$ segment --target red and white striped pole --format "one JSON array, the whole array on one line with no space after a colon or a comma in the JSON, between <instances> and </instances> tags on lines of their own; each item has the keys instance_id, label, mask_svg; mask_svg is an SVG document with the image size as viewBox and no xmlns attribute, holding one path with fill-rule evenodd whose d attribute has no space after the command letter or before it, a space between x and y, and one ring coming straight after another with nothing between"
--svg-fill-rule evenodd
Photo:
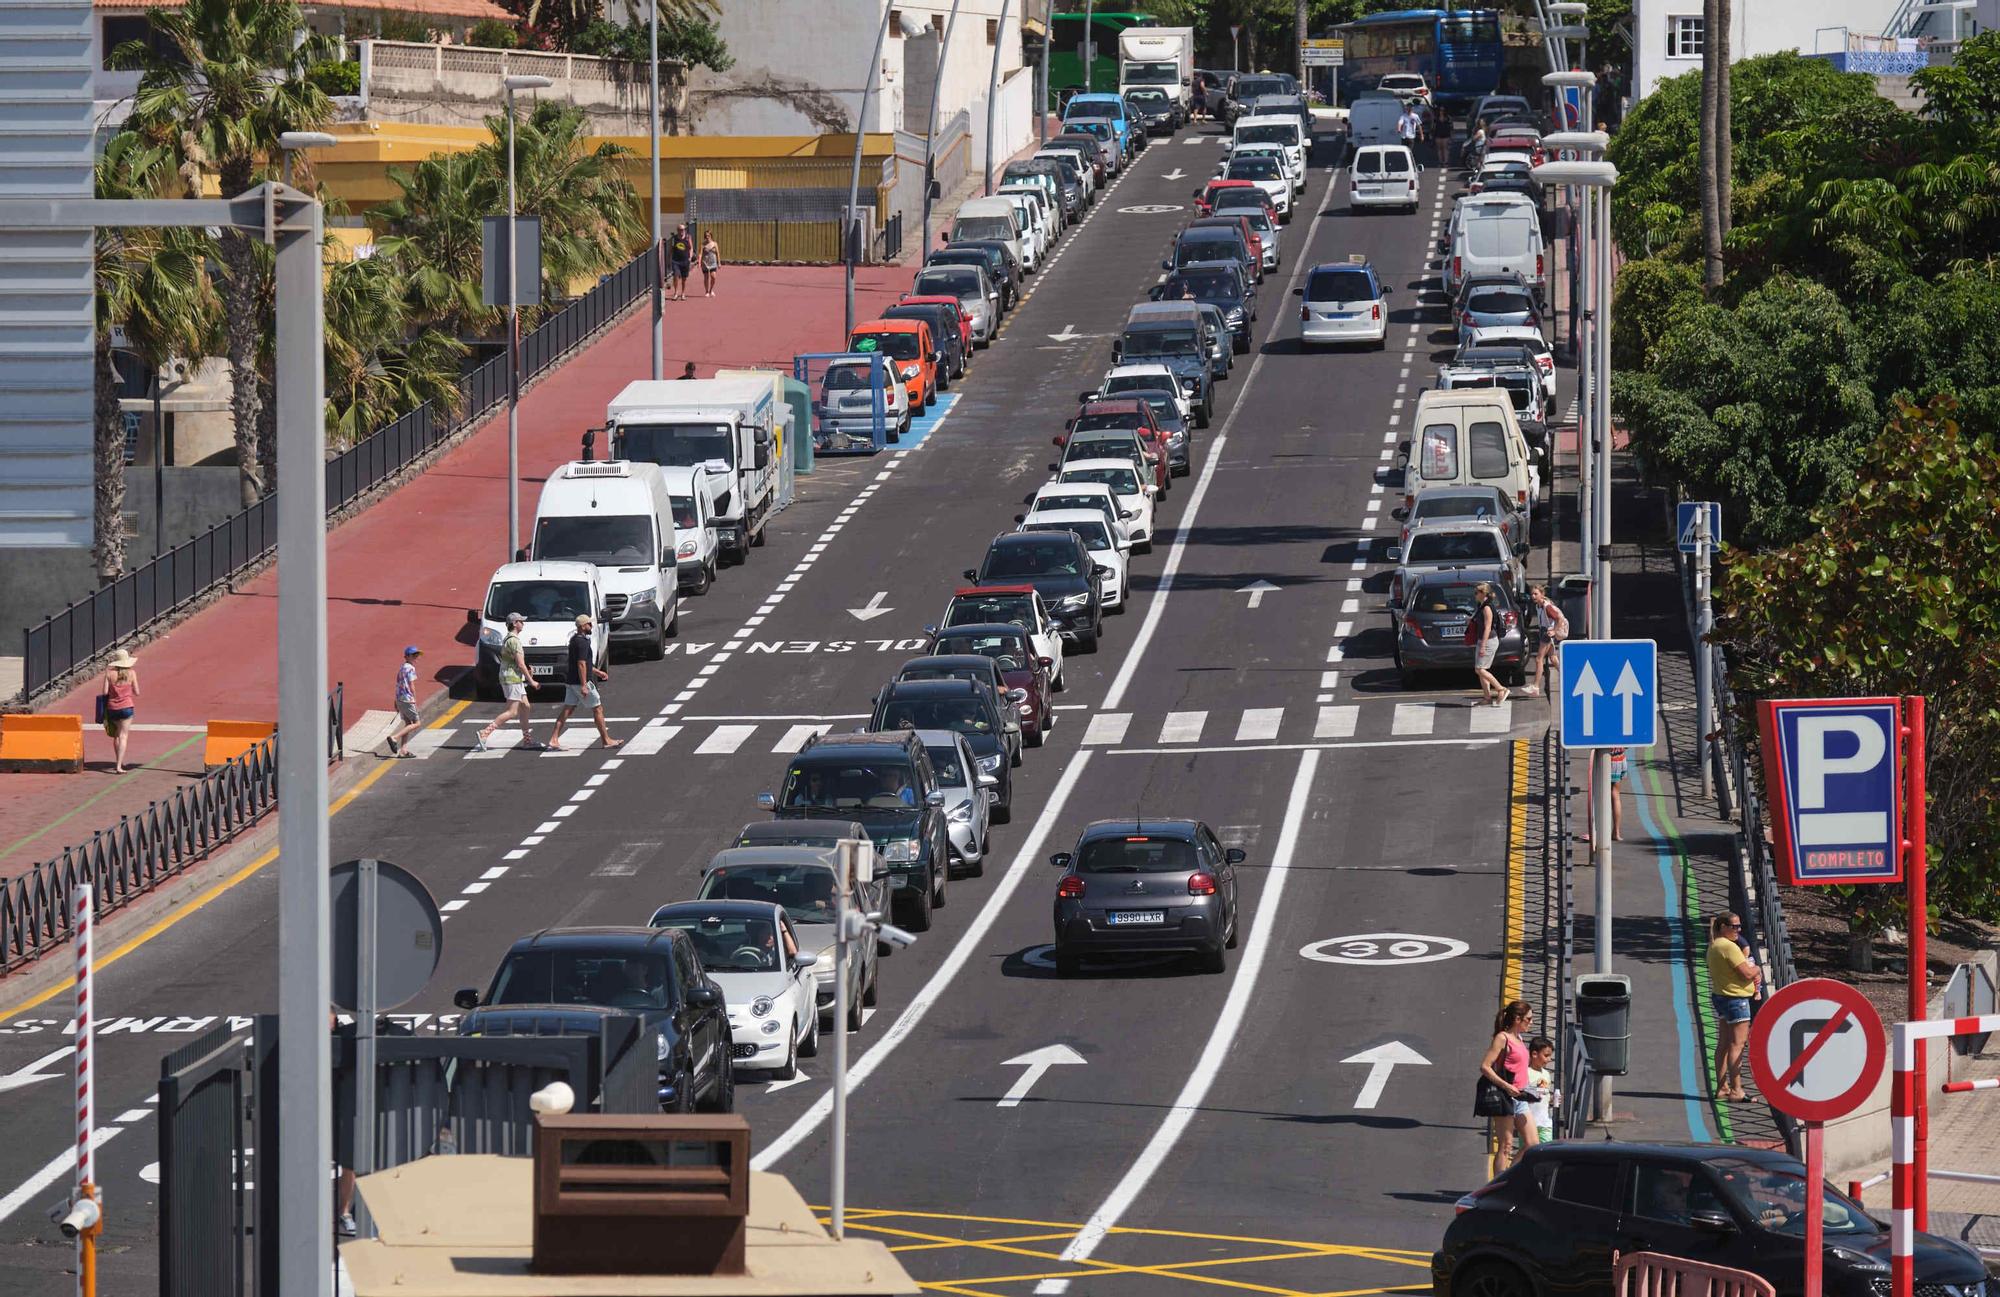
<instances>
[{"instance_id":1,"label":"red and white striped pole","mask_svg":"<svg viewBox=\"0 0 2000 1297\"><path fill-rule=\"evenodd\" d=\"M1944 1093L1964 1093L1982 1090L2000 1089L2000 1078L1987 1078L1983 1079L1947 1082L1941 1088Z\"/></svg>"},{"instance_id":2,"label":"red and white striped pole","mask_svg":"<svg viewBox=\"0 0 2000 1297\"><path fill-rule=\"evenodd\" d=\"M1916 1059L1923 1043L1909 1022L1893 1024L1891 1045L1893 1078L1891 1092L1892 1162L1891 1263L1892 1297L1913 1297L1913 1263L1915 1178L1913 1174L1915 1112L1921 1101L1917 1091Z\"/></svg>"},{"instance_id":3,"label":"red and white striped pole","mask_svg":"<svg viewBox=\"0 0 2000 1297\"><path fill-rule=\"evenodd\" d=\"M89 884L77 886L73 899L73 925L76 968L75 978L76 1188L74 1202L97 1198L94 1170L94 1130L93 961L94 890ZM94 1247L96 1227L77 1232L78 1290L80 1297L93 1297L95 1289Z\"/></svg>"}]
</instances>

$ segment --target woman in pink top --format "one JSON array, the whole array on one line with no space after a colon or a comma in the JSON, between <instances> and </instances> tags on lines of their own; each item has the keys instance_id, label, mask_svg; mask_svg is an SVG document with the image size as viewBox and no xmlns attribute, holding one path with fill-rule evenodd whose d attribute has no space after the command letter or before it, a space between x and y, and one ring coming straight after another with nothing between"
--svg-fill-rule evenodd
<instances>
[{"instance_id":1,"label":"woman in pink top","mask_svg":"<svg viewBox=\"0 0 2000 1297\"><path fill-rule=\"evenodd\" d=\"M120 649L113 656L103 680L102 694L105 700L104 730L112 740L114 751L114 773L123 773L131 723L135 710L139 687L135 660L127 650Z\"/></svg>"},{"instance_id":2,"label":"woman in pink top","mask_svg":"<svg viewBox=\"0 0 2000 1297\"><path fill-rule=\"evenodd\" d=\"M1514 1108L1508 1115L1492 1117L1492 1174L1496 1176L1509 1167L1517 1155L1515 1144L1517 1136L1521 1150L1539 1141L1530 1105L1532 1101L1523 1097L1528 1085L1529 1052L1523 1037L1532 1024L1533 1009L1526 1001L1516 999L1502 1008L1495 1020L1493 1037L1481 1063L1481 1073L1511 1099Z\"/></svg>"}]
</instances>

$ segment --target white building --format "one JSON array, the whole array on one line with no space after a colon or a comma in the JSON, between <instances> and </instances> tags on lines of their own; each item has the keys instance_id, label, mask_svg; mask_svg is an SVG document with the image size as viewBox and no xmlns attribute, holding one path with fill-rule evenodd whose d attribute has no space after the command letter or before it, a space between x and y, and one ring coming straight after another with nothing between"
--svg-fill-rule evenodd
<instances>
[{"instance_id":1,"label":"white building","mask_svg":"<svg viewBox=\"0 0 2000 1297\"><path fill-rule=\"evenodd\" d=\"M1792 49L1805 54L1846 52L1853 37L1883 38L1905 34L1889 31L1900 7L1897 0L1731 0L1731 61ZM1635 102L1651 91L1659 81L1700 69L1705 33L1702 0L1634 0L1632 19L1634 50L1631 95Z\"/></svg>"}]
</instances>

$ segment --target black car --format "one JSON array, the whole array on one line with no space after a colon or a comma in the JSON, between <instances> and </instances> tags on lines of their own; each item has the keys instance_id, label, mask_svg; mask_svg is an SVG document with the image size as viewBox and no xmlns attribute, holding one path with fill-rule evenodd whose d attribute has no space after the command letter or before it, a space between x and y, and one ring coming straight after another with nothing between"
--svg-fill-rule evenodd
<instances>
[{"instance_id":1,"label":"black car","mask_svg":"<svg viewBox=\"0 0 2000 1297\"><path fill-rule=\"evenodd\" d=\"M1139 88L1128 92L1125 97L1129 114L1149 134L1171 135L1184 124L1179 103L1168 95L1165 90L1156 88Z\"/></svg>"},{"instance_id":2,"label":"black car","mask_svg":"<svg viewBox=\"0 0 2000 1297\"><path fill-rule=\"evenodd\" d=\"M1197 263L1224 261L1237 263L1243 270L1246 278L1253 283L1261 277L1261 259L1253 256L1246 240L1239 230L1221 227L1188 228L1177 236L1170 256L1162 261L1162 269L1170 273Z\"/></svg>"},{"instance_id":3,"label":"black car","mask_svg":"<svg viewBox=\"0 0 2000 1297\"><path fill-rule=\"evenodd\" d=\"M1249 114L1256 99L1265 96L1286 95L1296 93L1296 84L1288 77L1275 74L1238 75L1230 87L1224 108L1227 124L1233 125L1237 117Z\"/></svg>"},{"instance_id":4,"label":"black car","mask_svg":"<svg viewBox=\"0 0 2000 1297\"><path fill-rule=\"evenodd\" d=\"M1227 952L1238 944L1236 867L1246 858L1242 850L1222 847L1207 823L1189 819L1098 820L1084 827L1073 850L1052 855L1049 863L1063 871L1054 903L1055 962L1059 976L1075 975L1084 954L1177 951L1198 954L1204 972L1224 972Z\"/></svg>"},{"instance_id":5,"label":"black car","mask_svg":"<svg viewBox=\"0 0 2000 1297\"><path fill-rule=\"evenodd\" d=\"M963 735L977 762L980 786L993 788L999 796L993 807L993 819L1004 824L1011 816L1012 768L1020 759L1005 731L1005 713L998 709L992 692L967 679L931 679L894 681L879 694L868 727L871 731L951 730Z\"/></svg>"},{"instance_id":6,"label":"black car","mask_svg":"<svg viewBox=\"0 0 2000 1297\"><path fill-rule=\"evenodd\" d=\"M940 390L948 389L952 380L963 377L969 360L964 337L961 333L957 308L943 303L902 303L882 311L879 318L923 320L929 327L933 338L935 366Z\"/></svg>"},{"instance_id":7,"label":"black car","mask_svg":"<svg viewBox=\"0 0 2000 1297\"><path fill-rule=\"evenodd\" d=\"M1029 585L1037 591L1062 637L1074 641L1082 653L1093 653L1097 649L1102 622L1100 587L1103 576L1081 539L1072 533L1010 532L993 539L979 568L964 570L965 579L976 585Z\"/></svg>"},{"instance_id":8,"label":"black car","mask_svg":"<svg viewBox=\"0 0 2000 1297\"><path fill-rule=\"evenodd\" d=\"M927 753L914 733L907 732L831 734L811 738L791 760L778 794L760 793L759 803L780 817L860 821L879 851L890 875L893 902L906 926L917 932L930 928L933 908L944 904L949 854L942 799Z\"/></svg>"},{"instance_id":9,"label":"black car","mask_svg":"<svg viewBox=\"0 0 2000 1297\"><path fill-rule=\"evenodd\" d=\"M1020 765L1024 733L1020 722L1021 706L1029 701L1026 689L1010 687L994 658L978 653L936 654L906 660L893 679L898 682L908 680L955 679L970 681L991 693L995 708L1005 720L1012 767ZM1039 730L1034 737L1035 743L1039 742Z\"/></svg>"},{"instance_id":10,"label":"black car","mask_svg":"<svg viewBox=\"0 0 2000 1297\"><path fill-rule=\"evenodd\" d=\"M1021 288L1021 278L1018 265L1004 246L996 242L969 241L955 243L930 253L925 262L925 266L948 265L966 265L984 268L999 289L1001 311L1010 310L1018 298Z\"/></svg>"},{"instance_id":11,"label":"black car","mask_svg":"<svg viewBox=\"0 0 2000 1297\"><path fill-rule=\"evenodd\" d=\"M1717 1144L1651 1144L1556 1142L1531 1147L1512 1168L1461 1199L1432 1262L1433 1297L1612 1297L1614 1254L1644 1251L1755 1273L1772 1283L1780 1297L1802 1297L1806 1169L1786 1152ZM1829 1185L1825 1191L1823 1289L1827 1297L1885 1297L1890 1287L1890 1231ZM1917 1293L1973 1297L1987 1281L1978 1254L1956 1242L1918 1232L1913 1249Z\"/></svg>"},{"instance_id":12,"label":"black car","mask_svg":"<svg viewBox=\"0 0 2000 1297\"><path fill-rule=\"evenodd\" d=\"M464 1013L457 1030L464 1036L535 1035L597 1035L610 1014L635 1014L658 1036L658 1101L663 1112L732 1111L734 1096L731 1039L724 998L684 934L639 927L586 927L544 930L516 941L503 959L483 998L475 988L459 989L453 1001Z\"/></svg>"},{"instance_id":13,"label":"black car","mask_svg":"<svg viewBox=\"0 0 2000 1297\"><path fill-rule=\"evenodd\" d=\"M1151 292L1152 300L1191 300L1214 305L1220 310L1231 334L1231 349L1238 354L1248 352L1251 339L1251 325L1257 320L1257 294L1240 262L1231 259L1211 262L1191 262L1168 274Z\"/></svg>"}]
</instances>

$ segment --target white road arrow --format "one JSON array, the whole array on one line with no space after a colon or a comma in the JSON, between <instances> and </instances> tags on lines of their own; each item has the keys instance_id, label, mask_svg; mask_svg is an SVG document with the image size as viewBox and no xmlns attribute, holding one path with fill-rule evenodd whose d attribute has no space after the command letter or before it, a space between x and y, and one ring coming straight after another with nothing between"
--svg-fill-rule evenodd
<instances>
[{"instance_id":1,"label":"white road arrow","mask_svg":"<svg viewBox=\"0 0 2000 1297\"><path fill-rule=\"evenodd\" d=\"M40 1081L60 1079L64 1073L45 1073L40 1070L74 1053L74 1046L65 1046L29 1063L12 1073L0 1077L0 1093L22 1088Z\"/></svg>"},{"instance_id":2,"label":"white road arrow","mask_svg":"<svg viewBox=\"0 0 2000 1297\"><path fill-rule=\"evenodd\" d=\"M1428 1060L1400 1041L1392 1041L1341 1060L1346 1063L1365 1063L1371 1066L1354 1104L1355 1109L1372 1109L1376 1107L1394 1068L1399 1065L1430 1065Z\"/></svg>"},{"instance_id":3,"label":"white road arrow","mask_svg":"<svg viewBox=\"0 0 2000 1297\"><path fill-rule=\"evenodd\" d=\"M1595 735L1594 705L1597 698L1602 696L1603 691L1590 663L1586 661L1571 690L1572 695L1581 699L1583 736L1587 738Z\"/></svg>"},{"instance_id":4,"label":"white road arrow","mask_svg":"<svg viewBox=\"0 0 2000 1297\"><path fill-rule=\"evenodd\" d=\"M1067 323L1062 333L1052 333L1046 336L1055 341L1065 343L1075 341L1081 336L1076 333L1073 323Z\"/></svg>"},{"instance_id":5,"label":"white road arrow","mask_svg":"<svg viewBox=\"0 0 2000 1297\"><path fill-rule=\"evenodd\" d=\"M1002 1066L1023 1066L1027 1069L1015 1083L997 1103L997 1107L1006 1108L1018 1106L1041 1077L1053 1065L1083 1065L1088 1061L1067 1045L1055 1044L1007 1060Z\"/></svg>"},{"instance_id":6,"label":"white road arrow","mask_svg":"<svg viewBox=\"0 0 2000 1297\"><path fill-rule=\"evenodd\" d=\"M1258 607L1267 593L1278 591L1279 587L1265 580L1259 579L1239 589L1237 593L1245 593L1249 595L1247 607L1253 609Z\"/></svg>"},{"instance_id":7,"label":"white road arrow","mask_svg":"<svg viewBox=\"0 0 2000 1297\"><path fill-rule=\"evenodd\" d=\"M1162 179L1169 181L1176 181L1185 178L1186 173L1177 167L1174 170L1163 175Z\"/></svg>"},{"instance_id":8,"label":"white road arrow","mask_svg":"<svg viewBox=\"0 0 2000 1297\"><path fill-rule=\"evenodd\" d=\"M803 1071L798 1069L790 1079L772 1081L763 1088L763 1093L774 1093L808 1081L812 1079Z\"/></svg>"},{"instance_id":9,"label":"white road arrow","mask_svg":"<svg viewBox=\"0 0 2000 1297\"><path fill-rule=\"evenodd\" d=\"M1634 718L1635 699L1644 693L1629 658L1625 664L1611 692L1622 702L1623 734L1635 734Z\"/></svg>"},{"instance_id":10,"label":"white road arrow","mask_svg":"<svg viewBox=\"0 0 2000 1297\"><path fill-rule=\"evenodd\" d=\"M887 592L879 590L864 608L848 608L850 614L865 623L894 610L891 608L882 606Z\"/></svg>"}]
</instances>

